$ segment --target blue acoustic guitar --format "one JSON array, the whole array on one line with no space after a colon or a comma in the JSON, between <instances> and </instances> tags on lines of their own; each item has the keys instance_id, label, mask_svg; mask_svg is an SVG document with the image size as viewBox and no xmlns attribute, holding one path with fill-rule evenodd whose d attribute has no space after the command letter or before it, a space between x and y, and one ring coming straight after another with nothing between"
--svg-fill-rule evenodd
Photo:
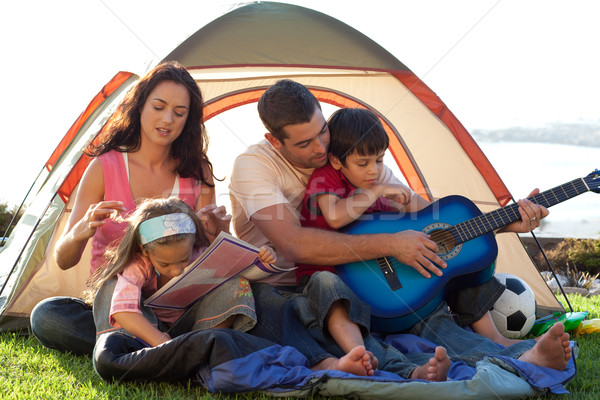
<instances>
[{"instance_id":1,"label":"blue acoustic guitar","mask_svg":"<svg viewBox=\"0 0 600 400\"><path fill-rule=\"evenodd\" d=\"M338 275L360 298L371 306L372 329L381 332L398 332L409 328L427 316L442 303L446 289L459 289L484 283L494 275L497 246L493 231L519 220L518 205L514 204L483 214L473 202L461 196L449 196L440 199L422 210L410 214L388 213L366 214L345 228L344 233L352 234L393 233L406 230L421 231L430 235L432 240L438 244L438 255L448 264L441 277L434 275L429 279L424 277L413 268L400 262L391 256L340 265L336 267ZM577 179L529 198L534 203L549 207L588 191L600 192L600 171L596 170L586 177Z\"/></svg>"}]
</instances>

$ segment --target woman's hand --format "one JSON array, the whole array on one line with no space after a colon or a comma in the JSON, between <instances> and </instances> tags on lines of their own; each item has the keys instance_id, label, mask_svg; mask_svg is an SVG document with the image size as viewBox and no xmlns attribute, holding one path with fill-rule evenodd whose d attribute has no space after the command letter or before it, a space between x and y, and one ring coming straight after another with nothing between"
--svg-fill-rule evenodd
<instances>
[{"instance_id":1,"label":"woman's hand","mask_svg":"<svg viewBox=\"0 0 600 400\"><path fill-rule=\"evenodd\" d=\"M232 218L231 214L227 214L225 206L218 206L214 204L210 204L200 209L197 213L203 225L206 234L211 241L222 231L229 233L230 231L230 222Z\"/></svg>"},{"instance_id":2,"label":"woman's hand","mask_svg":"<svg viewBox=\"0 0 600 400\"><path fill-rule=\"evenodd\" d=\"M90 205L88 209L80 221L73 227L73 237L77 240L86 240L94 236L97 229L106 223L107 219L114 217L121 213L126 211L121 201L102 201L98 203Z\"/></svg>"}]
</instances>

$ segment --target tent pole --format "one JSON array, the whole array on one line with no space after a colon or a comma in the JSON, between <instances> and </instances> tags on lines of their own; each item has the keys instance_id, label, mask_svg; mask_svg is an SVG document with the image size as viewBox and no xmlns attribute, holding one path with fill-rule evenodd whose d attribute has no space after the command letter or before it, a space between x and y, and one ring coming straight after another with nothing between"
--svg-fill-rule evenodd
<instances>
[{"instance_id":1,"label":"tent pole","mask_svg":"<svg viewBox=\"0 0 600 400\"><path fill-rule=\"evenodd\" d=\"M530 232L546 262L561 292L564 297L571 312L574 312L573 308L570 303L566 293L565 292L556 274L554 269L545 252L542 246L533 231Z\"/></svg>"}]
</instances>

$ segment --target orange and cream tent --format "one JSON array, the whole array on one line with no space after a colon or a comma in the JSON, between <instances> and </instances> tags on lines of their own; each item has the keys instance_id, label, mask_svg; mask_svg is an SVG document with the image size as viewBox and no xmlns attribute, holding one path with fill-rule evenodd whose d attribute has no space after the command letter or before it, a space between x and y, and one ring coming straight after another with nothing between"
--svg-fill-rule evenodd
<instances>
[{"instance_id":1,"label":"orange and cream tent","mask_svg":"<svg viewBox=\"0 0 600 400\"><path fill-rule=\"evenodd\" d=\"M174 49L164 60L177 60L188 68L205 96L207 122L240 106L256 103L268 86L283 78L290 78L307 86L322 103L337 107L362 107L370 109L380 117L390 137L390 153L407 183L421 195L432 201L455 193L470 198L484 213L505 205L513 198L493 167L471 136L438 96L405 65L376 43L353 28L329 16L306 8L282 3L255 2L240 6L203 26L194 34ZM30 310L39 300L56 295L79 296L89 275L89 258L84 257L79 265L67 271L60 271L53 259L53 246L68 217L78 182L89 160L81 152L101 129L126 91L136 79L136 74L119 72L100 92L71 128L45 165L44 172L33 186L29 206L0 254L0 330L27 327ZM539 311L543 313L564 309L546 285L516 234L497 234L499 253L496 266L498 272L508 272L523 278L534 289ZM245 137L246 131L224 132L218 134ZM236 154L218 154L232 163ZM259 119L255 112L251 118Z\"/></svg>"}]
</instances>

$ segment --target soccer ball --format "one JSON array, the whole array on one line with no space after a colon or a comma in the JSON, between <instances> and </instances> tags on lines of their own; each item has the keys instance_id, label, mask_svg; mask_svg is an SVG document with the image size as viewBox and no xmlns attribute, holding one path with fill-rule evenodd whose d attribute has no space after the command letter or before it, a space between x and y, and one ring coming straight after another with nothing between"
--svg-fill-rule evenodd
<instances>
[{"instance_id":1,"label":"soccer ball","mask_svg":"<svg viewBox=\"0 0 600 400\"><path fill-rule=\"evenodd\" d=\"M493 320L497 328L502 335L508 338L518 338L524 336L529 333L534 324L535 320L536 303L534 294L531 288L526 282L514 275L505 273L498 273L494 276L507 287L495 303L490 313Z\"/></svg>"}]
</instances>

